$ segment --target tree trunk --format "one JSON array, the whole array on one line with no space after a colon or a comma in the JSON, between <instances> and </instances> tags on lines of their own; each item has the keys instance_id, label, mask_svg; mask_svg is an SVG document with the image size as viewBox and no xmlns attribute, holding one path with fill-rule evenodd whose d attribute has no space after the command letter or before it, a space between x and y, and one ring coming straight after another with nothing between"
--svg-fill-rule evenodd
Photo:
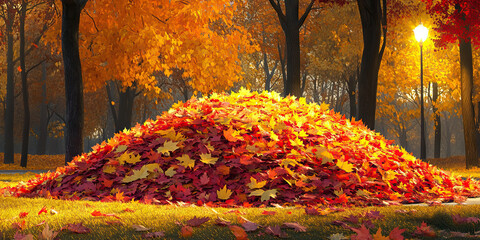
<instances>
[{"instance_id":1,"label":"tree trunk","mask_svg":"<svg viewBox=\"0 0 480 240\"><path fill-rule=\"evenodd\" d=\"M41 103L39 131L39 136L37 144L37 155L41 155L45 154L48 136L48 122L47 101L46 76L47 74L46 64L45 61L42 65L42 98Z\"/></svg>"},{"instance_id":2,"label":"tree trunk","mask_svg":"<svg viewBox=\"0 0 480 240\"><path fill-rule=\"evenodd\" d=\"M278 42L277 47L279 55L281 70L283 82L283 85L284 89L282 95L283 96L285 97L286 96L287 82L286 65L285 60L286 50L282 55L282 50L280 46L280 42L279 44Z\"/></svg>"},{"instance_id":3,"label":"tree trunk","mask_svg":"<svg viewBox=\"0 0 480 240\"><path fill-rule=\"evenodd\" d=\"M477 149L480 149L480 102L477 102L475 108L476 108L475 115L475 120L476 138L477 152L479 159L480 157L480 150Z\"/></svg>"},{"instance_id":4,"label":"tree trunk","mask_svg":"<svg viewBox=\"0 0 480 240\"><path fill-rule=\"evenodd\" d=\"M15 18L15 12L13 9L13 4L11 1L7 1L6 5L7 9L6 29L7 41L7 54L6 58L7 62L7 75L6 98L6 105L4 117L5 117L5 122L4 127L5 131L4 164L14 164L14 136L13 132L14 128L14 98L15 93L14 82L14 65L13 60L14 54L13 49L14 45L13 32L13 26Z\"/></svg>"},{"instance_id":5,"label":"tree trunk","mask_svg":"<svg viewBox=\"0 0 480 240\"><path fill-rule=\"evenodd\" d=\"M347 85L348 90L347 88L349 98L350 112L350 119L356 118L357 114L356 109L357 108L356 103L356 92L358 75L357 72L356 73L351 75L348 80Z\"/></svg>"},{"instance_id":6,"label":"tree trunk","mask_svg":"<svg viewBox=\"0 0 480 240\"><path fill-rule=\"evenodd\" d=\"M65 163L70 162L76 156L81 154L83 150L83 138L84 116L83 86L81 64L79 53L79 42L78 38L80 18L80 14L88 0L62 0L63 11L62 12L62 48L64 65L65 79L66 109L65 154Z\"/></svg>"},{"instance_id":7,"label":"tree trunk","mask_svg":"<svg viewBox=\"0 0 480 240\"><path fill-rule=\"evenodd\" d=\"M314 0L311 1L301 18L299 18L299 0L285 0L285 15L278 1L270 0L269 1L275 10L277 14L285 36L287 52L286 54L287 62L287 82L286 87L284 90L284 94L299 97L302 95L301 88L300 65L300 29L313 6Z\"/></svg>"},{"instance_id":8,"label":"tree trunk","mask_svg":"<svg viewBox=\"0 0 480 240\"><path fill-rule=\"evenodd\" d=\"M369 129L375 129L376 94L377 93L378 77L378 73L385 44L386 28L386 0L383 1L383 15L382 12L382 6L379 0L357 0L359 11L361 17L363 36L363 41L364 47L362 56L360 77L358 83L358 101L359 109L358 116ZM383 35L384 39L384 43L381 50L380 47L380 43L382 35L382 24L384 27Z\"/></svg>"},{"instance_id":9,"label":"tree trunk","mask_svg":"<svg viewBox=\"0 0 480 240\"><path fill-rule=\"evenodd\" d=\"M434 158L440 158L441 150L441 123L440 112L439 114L438 109L436 106L438 98L438 83L433 83L433 95L432 99L435 105L433 106L434 120L434 129L435 133L434 148Z\"/></svg>"},{"instance_id":10,"label":"tree trunk","mask_svg":"<svg viewBox=\"0 0 480 240\"><path fill-rule=\"evenodd\" d=\"M133 113L134 99L136 95L136 87L128 87L124 90L119 90L118 95L119 99L118 104L118 109L111 103L114 101L113 96L111 92L111 86L106 86L107 93L109 100L109 104L111 111L115 127L115 133L122 131L122 130L131 128L131 121Z\"/></svg>"},{"instance_id":11,"label":"tree trunk","mask_svg":"<svg viewBox=\"0 0 480 240\"><path fill-rule=\"evenodd\" d=\"M472 101L473 79L473 65L471 41L468 39L466 40L460 37L459 41L460 55L461 77L461 91L462 113L464 133L465 146L466 164L467 169L480 166L477 156L476 140L476 136L474 116L474 110Z\"/></svg>"},{"instance_id":12,"label":"tree trunk","mask_svg":"<svg viewBox=\"0 0 480 240\"><path fill-rule=\"evenodd\" d=\"M19 48L20 56L20 61L21 75L23 103L24 113L23 124L22 141L21 158L20 167L27 167L28 155L29 138L30 122L29 95L27 81L27 73L25 59L25 27L26 11L27 3L23 0L22 0L20 13L19 17L20 25L19 33L20 39L20 50Z\"/></svg>"}]
</instances>

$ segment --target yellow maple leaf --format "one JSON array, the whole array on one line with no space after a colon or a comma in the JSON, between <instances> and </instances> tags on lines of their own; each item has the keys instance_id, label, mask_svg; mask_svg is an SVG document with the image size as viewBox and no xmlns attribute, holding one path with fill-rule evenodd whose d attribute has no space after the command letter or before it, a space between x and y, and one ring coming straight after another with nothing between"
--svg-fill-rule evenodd
<instances>
[{"instance_id":1,"label":"yellow maple leaf","mask_svg":"<svg viewBox=\"0 0 480 240\"><path fill-rule=\"evenodd\" d=\"M183 154L182 157L177 157L176 159L180 161L180 165L185 167L186 168L193 168L195 164L195 160L190 158L188 154Z\"/></svg>"},{"instance_id":2,"label":"yellow maple leaf","mask_svg":"<svg viewBox=\"0 0 480 240\"><path fill-rule=\"evenodd\" d=\"M127 148L127 146L125 145L121 145L117 146L117 147L115 151L115 153L117 153L125 151Z\"/></svg>"},{"instance_id":3,"label":"yellow maple leaf","mask_svg":"<svg viewBox=\"0 0 480 240\"><path fill-rule=\"evenodd\" d=\"M379 227L379 228L375 234L373 236L373 240L388 240L391 239L387 236L383 236L382 233L381 227Z\"/></svg>"},{"instance_id":4,"label":"yellow maple leaf","mask_svg":"<svg viewBox=\"0 0 480 240\"><path fill-rule=\"evenodd\" d=\"M131 175L126 176L122 181L123 183L127 183L132 182L136 180L145 178L149 175L148 171L142 168L143 169L137 170L132 170L133 174Z\"/></svg>"},{"instance_id":5,"label":"yellow maple leaf","mask_svg":"<svg viewBox=\"0 0 480 240\"><path fill-rule=\"evenodd\" d=\"M116 172L116 167L112 165L105 165L103 168L103 172L109 174Z\"/></svg>"},{"instance_id":6,"label":"yellow maple leaf","mask_svg":"<svg viewBox=\"0 0 480 240\"><path fill-rule=\"evenodd\" d=\"M265 191L261 189L258 189L253 191L248 195L251 196L262 196L262 195Z\"/></svg>"},{"instance_id":7,"label":"yellow maple leaf","mask_svg":"<svg viewBox=\"0 0 480 240\"><path fill-rule=\"evenodd\" d=\"M247 184L247 185L250 189L261 188L266 185L266 181L257 182L256 178L250 177L250 183Z\"/></svg>"},{"instance_id":8,"label":"yellow maple leaf","mask_svg":"<svg viewBox=\"0 0 480 240\"><path fill-rule=\"evenodd\" d=\"M124 165L126 163L134 164L141 161L141 156L139 155L135 155L131 153L125 152L118 158L118 160L120 165Z\"/></svg>"},{"instance_id":9,"label":"yellow maple leaf","mask_svg":"<svg viewBox=\"0 0 480 240\"><path fill-rule=\"evenodd\" d=\"M219 190L217 190L217 197L220 199L225 200L229 199L232 193L232 192L229 188L228 190L225 184L224 188L223 188Z\"/></svg>"},{"instance_id":10,"label":"yellow maple leaf","mask_svg":"<svg viewBox=\"0 0 480 240\"><path fill-rule=\"evenodd\" d=\"M158 153L163 153L163 154L167 153L172 152L178 149L179 147L177 146L178 142L166 141L163 146L159 147L157 150Z\"/></svg>"},{"instance_id":11,"label":"yellow maple leaf","mask_svg":"<svg viewBox=\"0 0 480 240\"><path fill-rule=\"evenodd\" d=\"M336 166L345 171L346 172L352 172L354 167L354 165L346 161L338 160L337 161Z\"/></svg>"},{"instance_id":12,"label":"yellow maple leaf","mask_svg":"<svg viewBox=\"0 0 480 240\"><path fill-rule=\"evenodd\" d=\"M200 158L202 159L200 159L203 163L210 164L215 164L218 159L219 158L212 157L211 154L200 154Z\"/></svg>"},{"instance_id":13,"label":"yellow maple leaf","mask_svg":"<svg viewBox=\"0 0 480 240\"><path fill-rule=\"evenodd\" d=\"M264 202L262 201L267 201L271 198L275 198L276 196L277 190L275 189L269 189L271 190L264 191L261 196L261 201Z\"/></svg>"},{"instance_id":14,"label":"yellow maple leaf","mask_svg":"<svg viewBox=\"0 0 480 240\"><path fill-rule=\"evenodd\" d=\"M283 159L280 165L281 166L288 167L290 165L295 166L299 163L294 159L293 159L287 158L289 159Z\"/></svg>"},{"instance_id":15,"label":"yellow maple leaf","mask_svg":"<svg viewBox=\"0 0 480 240\"><path fill-rule=\"evenodd\" d=\"M133 174L125 177L122 181L122 182L127 183L132 182L136 180L141 179L148 177L149 173L154 172L156 168L159 172L163 172L158 163L153 163L151 164L147 164L143 166L142 167L140 170L132 170Z\"/></svg>"},{"instance_id":16,"label":"yellow maple leaf","mask_svg":"<svg viewBox=\"0 0 480 240\"><path fill-rule=\"evenodd\" d=\"M165 171L165 175L169 177L171 177L175 175L176 174L175 167L171 167L169 168Z\"/></svg>"}]
</instances>

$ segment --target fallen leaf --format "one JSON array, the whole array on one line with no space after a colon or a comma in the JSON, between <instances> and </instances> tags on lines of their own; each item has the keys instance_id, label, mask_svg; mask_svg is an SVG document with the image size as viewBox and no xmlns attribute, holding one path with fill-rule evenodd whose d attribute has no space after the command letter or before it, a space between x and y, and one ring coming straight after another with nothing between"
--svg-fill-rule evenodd
<instances>
[{"instance_id":1,"label":"fallen leaf","mask_svg":"<svg viewBox=\"0 0 480 240\"><path fill-rule=\"evenodd\" d=\"M124 210L123 208L123 212L132 212L132 213L136 211L134 210L129 208L125 208Z\"/></svg>"},{"instance_id":2,"label":"fallen leaf","mask_svg":"<svg viewBox=\"0 0 480 240\"><path fill-rule=\"evenodd\" d=\"M276 236L282 238L287 237L287 235L286 233L282 231L280 226L268 226L265 228L265 232L268 234Z\"/></svg>"},{"instance_id":3,"label":"fallen leaf","mask_svg":"<svg viewBox=\"0 0 480 240\"><path fill-rule=\"evenodd\" d=\"M262 215L274 215L277 213L274 211L268 211L264 210L262 213Z\"/></svg>"},{"instance_id":4,"label":"fallen leaf","mask_svg":"<svg viewBox=\"0 0 480 240\"><path fill-rule=\"evenodd\" d=\"M373 240L373 238L369 231L365 226L363 223L361 226L362 227L358 229L354 228L351 228L351 230L357 233L356 235L352 235L351 238L351 240Z\"/></svg>"},{"instance_id":5,"label":"fallen leaf","mask_svg":"<svg viewBox=\"0 0 480 240\"><path fill-rule=\"evenodd\" d=\"M207 164L215 164L218 159L219 158L212 157L211 154L200 154L200 159L201 157L200 161Z\"/></svg>"},{"instance_id":6,"label":"fallen leaf","mask_svg":"<svg viewBox=\"0 0 480 240\"><path fill-rule=\"evenodd\" d=\"M215 220L215 224L221 226L227 226L231 225L231 222L225 219L218 217Z\"/></svg>"},{"instance_id":7,"label":"fallen leaf","mask_svg":"<svg viewBox=\"0 0 480 240\"><path fill-rule=\"evenodd\" d=\"M232 193L232 192L229 188L228 190L226 184L223 189L217 190L217 197L220 199L225 200L229 199Z\"/></svg>"},{"instance_id":8,"label":"fallen leaf","mask_svg":"<svg viewBox=\"0 0 480 240\"><path fill-rule=\"evenodd\" d=\"M382 233L381 226L373 236L373 239L376 240L389 240L390 238L386 236L383 236Z\"/></svg>"},{"instance_id":9,"label":"fallen leaf","mask_svg":"<svg viewBox=\"0 0 480 240\"><path fill-rule=\"evenodd\" d=\"M131 226L135 231L140 232L147 231L151 229L152 228L148 228L142 225L133 225Z\"/></svg>"},{"instance_id":10,"label":"fallen leaf","mask_svg":"<svg viewBox=\"0 0 480 240\"><path fill-rule=\"evenodd\" d=\"M27 221L23 220L19 222L15 222L11 224L11 226L13 229L22 230L25 228L26 222Z\"/></svg>"},{"instance_id":11,"label":"fallen leaf","mask_svg":"<svg viewBox=\"0 0 480 240\"><path fill-rule=\"evenodd\" d=\"M248 240L248 236L245 230L242 228L238 226L234 225L230 225L229 228L233 234L235 236L236 240Z\"/></svg>"},{"instance_id":12,"label":"fallen leaf","mask_svg":"<svg viewBox=\"0 0 480 240\"><path fill-rule=\"evenodd\" d=\"M259 226L259 224L249 221L245 221L247 222L242 223L242 228L243 226L244 230L248 232L257 230Z\"/></svg>"},{"instance_id":13,"label":"fallen leaf","mask_svg":"<svg viewBox=\"0 0 480 240\"><path fill-rule=\"evenodd\" d=\"M83 234L90 233L91 230L87 227L82 224L84 223L79 223L77 224L67 224L66 226L62 227L62 230L67 230L73 233Z\"/></svg>"},{"instance_id":14,"label":"fallen leaf","mask_svg":"<svg viewBox=\"0 0 480 240\"><path fill-rule=\"evenodd\" d=\"M57 235L58 235L58 232L54 232L52 229L51 231L47 222L45 225L45 227L41 233L41 235L39 237L40 239L45 240L54 240Z\"/></svg>"},{"instance_id":15,"label":"fallen leaf","mask_svg":"<svg viewBox=\"0 0 480 240\"><path fill-rule=\"evenodd\" d=\"M39 216L41 213L47 213L47 209L45 205L43 208L42 206L42 208L38 213Z\"/></svg>"},{"instance_id":16,"label":"fallen leaf","mask_svg":"<svg viewBox=\"0 0 480 240\"><path fill-rule=\"evenodd\" d=\"M430 237L435 237L436 235L435 231L432 230L430 226L428 226L424 221L423 223L422 221L421 226L417 226L415 231L414 232L415 235Z\"/></svg>"},{"instance_id":17,"label":"fallen leaf","mask_svg":"<svg viewBox=\"0 0 480 240\"><path fill-rule=\"evenodd\" d=\"M195 215L194 217L186 222L187 225L193 227L197 227L203 224L204 223L209 221L210 219L209 217L197 218Z\"/></svg>"},{"instance_id":18,"label":"fallen leaf","mask_svg":"<svg viewBox=\"0 0 480 240\"><path fill-rule=\"evenodd\" d=\"M282 226L289 228L291 228L298 232L306 232L307 230L307 228L303 226L296 222L285 222L287 223L283 223Z\"/></svg>"},{"instance_id":19,"label":"fallen leaf","mask_svg":"<svg viewBox=\"0 0 480 240\"><path fill-rule=\"evenodd\" d=\"M396 227L390 232L389 236L391 240L402 240L405 238L402 235L403 232L405 232L405 229L400 229L397 227Z\"/></svg>"},{"instance_id":20,"label":"fallen leaf","mask_svg":"<svg viewBox=\"0 0 480 240\"><path fill-rule=\"evenodd\" d=\"M185 225L184 227L183 225L180 232L182 237L191 237L193 234L193 228L190 226Z\"/></svg>"}]
</instances>

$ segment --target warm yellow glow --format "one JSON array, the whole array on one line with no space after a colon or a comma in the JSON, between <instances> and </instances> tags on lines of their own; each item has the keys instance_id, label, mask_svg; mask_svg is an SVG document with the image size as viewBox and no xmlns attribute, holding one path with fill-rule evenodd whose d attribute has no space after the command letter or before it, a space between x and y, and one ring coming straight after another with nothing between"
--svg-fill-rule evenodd
<instances>
[{"instance_id":1,"label":"warm yellow glow","mask_svg":"<svg viewBox=\"0 0 480 240\"><path fill-rule=\"evenodd\" d=\"M416 27L413 31L414 31L415 37L418 42L422 43L427 39L428 33L428 29L422 24L420 24L420 25Z\"/></svg>"}]
</instances>

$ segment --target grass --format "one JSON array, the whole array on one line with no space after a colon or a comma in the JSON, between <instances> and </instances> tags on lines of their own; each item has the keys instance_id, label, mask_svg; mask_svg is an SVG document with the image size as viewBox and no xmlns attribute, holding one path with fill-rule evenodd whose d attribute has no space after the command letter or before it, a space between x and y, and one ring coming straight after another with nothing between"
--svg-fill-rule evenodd
<instances>
[{"instance_id":1,"label":"grass","mask_svg":"<svg viewBox=\"0 0 480 240\"><path fill-rule=\"evenodd\" d=\"M214 220L220 217L240 226L240 216L263 226L258 230L248 233L249 239L278 239L278 237L265 233L265 227L270 226L279 226L286 222L296 222L307 228L307 232L296 232L290 229L283 229L288 235L290 239L327 239L333 234L341 233L348 237L355 232L333 224L334 220L341 220L351 215L360 215L370 211L379 211L384 218L372 221L375 226L369 230L373 235L380 226L385 237L389 232L396 227L407 230L403 234L406 238L419 237L412 234L423 221L430 226L441 236L449 236L438 231L444 230L448 232L459 231L473 234L480 229L480 223L472 224L455 224L451 218L451 214L458 214L462 216L480 216L480 205L433 206L429 207L413 206L401 206L354 208L348 208L343 211L330 213L325 215L307 215L304 208L240 208L236 209L170 205L147 205L134 202L124 203L114 202L68 201L39 198L35 199L6 197L0 197L0 239L12 239L17 230L11 225L25 220L24 234L30 233L37 237L45 227L44 222L49 224L51 230L58 231L67 224L82 223L92 231L87 234L77 234L61 231L59 235L60 239L142 239L143 232L136 232L132 225L141 225L150 228L149 232L165 231L165 239L183 239L181 232L182 224L194 217L210 217L209 221L198 227L194 227L193 235L188 239L236 239L231 230L227 227L216 225ZM448 167L454 174L480 176L475 170L462 170L460 161L449 159L433 159L432 163ZM34 172L25 174L0 174L0 188L14 185L35 176ZM106 216L98 217L92 216L92 211L99 211L103 213L112 213L119 217ZM44 206L48 209L48 213L37 214ZM22 219L18 218L21 212L28 212L27 216ZM263 211L274 211L275 215L264 215ZM107 221L119 221L111 226ZM408 213L401 213L397 210L404 210ZM359 224L350 224L354 227L359 227ZM422 239L434 239L436 238L420 237ZM128 208L135 212L123 211ZM54 215L52 209L57 213Z\"/></svg>"}]
</instances>

